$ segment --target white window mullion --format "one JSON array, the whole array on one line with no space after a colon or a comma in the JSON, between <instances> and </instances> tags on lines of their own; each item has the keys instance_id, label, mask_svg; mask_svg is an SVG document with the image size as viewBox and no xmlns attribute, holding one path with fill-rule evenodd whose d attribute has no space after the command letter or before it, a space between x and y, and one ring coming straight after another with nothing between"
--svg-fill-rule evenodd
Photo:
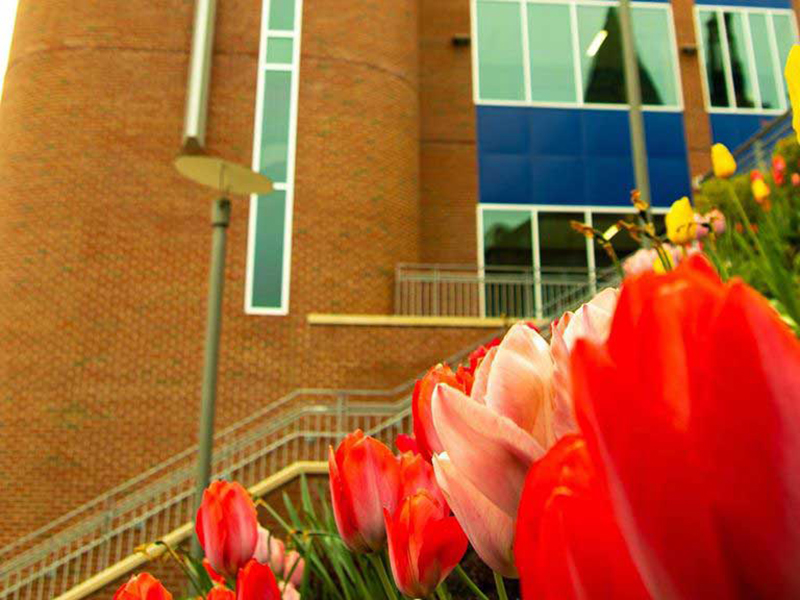
<instances>
[{"instance_id":1,"label":"white window mullion","mask_svg":"<svg viewBox=\"0 0 800 600\"><path fill-rule=\"evenodd\" d=\"M530 62L530 45L527 12L527 0L520 0L519 4L520 8L520 14L522 41L522 45L524 77L525 101L530 104L532 97L532 89Z\"/></svg>"},{"instance_id":2,"label":"white window mullion","mask_svg":"<svg viewBox=\"0 0 800 600\"><path fill-rule=\"evenodd\" d=\"M772 56L772 66L775 79L779 87L779 94L780 108L786 110L786 103L787 91L786 91L782 65L780 63L780 56L777 44L777 40L773 21L774 13L770 13L766 15L767 29L770 48L770 52Z\"/></svg>"},{"instance_id":3,"label":"white window mullion","mask_svg":"<svg viewBox=\"0 0 800 600\"><path fill-rule=\"evenodd\" d=\"M743 11L741 12L745 42L745 47L747 55L747 61L754 92L756 108L761 109L763 108L756 64L749 18L749 11Z\"/></svg>"},{"instance_id":4,"label":"white window mullion","mask_svg":"<svg viewBox=\"0 0 800 600\"><path fill-rule=\"evenodd\" d=\"M578 20L576 3L573 2L569 4L570 10L570 23L573 54L573 67L576 83L575 87L577 96L577 104L581 107L584 103L584 96L582 74L581 68L580 47L578 36Z\"/></svg>"},{"instance_id":5,"label":"white window mullion","mask_svg":"<svg viewBox=\"0 0 800 600\"><path fill-rule=\"evenodd\" d=\"M471 34L472 41L471 46L473 82L473 101L476 105L480 103L480 95L479 42L477 20L478 16L477 7L477 0L471 0L470 4Z\"/></svg>"},{"instance_id":6,"label":"white window mullion","mask_svg":"<svg viewBox=\"0 0 800 600\"><path fill-rule=\"evenodd\" d=\"M538 213L535 209L531 211L531 227L533 256L534 278L535 285L534 290L535 315L537 319L543 318L543 309L541 263L539 243L540 238L539 233Z\"/></svg>"},{"instance_id":7,"label":"white window mullion","mask_svg":"<svg viewBox=\"0 0 800 600\"><path fill-rule=\"evenodd\" d=\"M735 89L733 79L730 52L727 36L727 31L723 10L717 10L716 15L722 50L723 52L723 66L725 74L726 83L729 99L729 103L732 108L737 108Z\"/></svg>"},{"instance_id":8,"label":"white window mullion","mask_svg":"<svg viewBox=\"0 0 800 600\"><path fill-rule=\"evenodd\" d=\"M597 279L595 258L594 245L594 239L587 236L585 238L587 256L588 278L590 293L591 297L597 295ZM585 223L591 227L593 227L593 219L591 210L587 209L584 214Z\"/></svg>"}]
</instances>

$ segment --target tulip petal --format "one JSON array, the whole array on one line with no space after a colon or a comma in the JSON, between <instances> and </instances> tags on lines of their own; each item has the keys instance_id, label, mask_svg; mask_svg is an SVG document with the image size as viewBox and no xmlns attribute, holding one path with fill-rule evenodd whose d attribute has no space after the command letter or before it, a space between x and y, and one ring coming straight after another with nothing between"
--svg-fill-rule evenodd
<instances>
[{"instance_id":1,"label":"tulip petal","mask_svg":"<svg viewBox=\"0 0 800 600\"><path fill-rule=\"evenodd\" d=\"M444 580L461 560L466 552L468 541L466 535L455 517L449 516L439 519L433 519L427 522L422 533L422 544L417 562L421 582L424 588L435 589L440 582Z\"/></svg>"},{"instance_id":2,"label":"tulip petal","mask_svg":"<svg viewBox=\"0 0 800 600\"><path fill-rule=\"evenodd\" d=\"M541 446L548 447L555 441L551 425L553 363L548 344L537 331L522 323L512 327L499 346L491 366L485 398L486 405L498 413L509 418L524 430L532 433Z\"/></svg>"},{"instance_id":3,"label":"tulip petal","mask_svg":"<svg viewBox=\"0 0 800 600\"><path fill-rule=\"evenodd\" d=\"M740 282L732 286L714 322L710 341L708 372L718 374L705 380L692 412L694 437L706 470L713 473L713 503L727 558L743 587L756 598L800 598L800 521L798 517L800 498L800 343L761 296Z\"/></svg>"},{"instance_id":4,"label":"tulip petal","mask_svg":"<svg viewBox=\"0 0 800 600\"><path fill-rule=\"evenodd\" d=\"M519 428L513 421L494 412L489 407L478 404L459 391L444 385L439 385L433 394L433 419L442 444L450 459L468 479L486 493L490 500L510 515L515 515L525 477L531 462L544 455L544 450L531 435Z\"/></svg>"},{"instance_id":5,"label":"tulip petal","mask_svg":"<svg viewBox=\"0 0 800 600\"><path fill-rule=\"evenodd\" d=\"M498 347L494 346L488 351L482 360L476 371L471 394L472 399L481 404L486 404L485 399L492 363L497 353Z\"/></svg>"},{"instance_id":6,"label":"tulip petal","mask_svg":"<svg viewBox=\"0 0 800 600\"><path fill-rule=\"evenodd\" d=\"M475 550L483 561L496 572L506 577L516 577L512 548L514 533L514 516L503 511L485 496L460 473L446 455L437 455L432 459L437 480L457 519Z\"/></svg>"}]
</instances>

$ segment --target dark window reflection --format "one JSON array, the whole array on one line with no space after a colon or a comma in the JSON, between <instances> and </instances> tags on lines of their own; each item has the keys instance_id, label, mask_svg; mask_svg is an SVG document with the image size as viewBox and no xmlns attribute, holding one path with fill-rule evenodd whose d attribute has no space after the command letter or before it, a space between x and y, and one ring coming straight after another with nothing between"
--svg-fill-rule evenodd
<instances>
[{"instance_id":1,"label":"dark window reflection","mask_svg":"<svg viewBox=\"0 0 800 600\"><path fill-rule=\"evenodd\" d=\"M716 13L712 12L702 12L700 17L705 53L705 64L711 106L726 107L730 106L727 90L724 65L724 58L721 43L721 35Z\"/></svg>"},{"instance_id":2,"label":"dark window reflection","mask_svg":"<svg viewBox=\"0 0 800 600\"><path fill-rule=\"evenodd\" d=\"M740 108L753 108L755 104L753 94L753 84L745 48L746 44L741 13L724 13L725 24L731 62L732 76L736 98L736 105Z\"/></svg>"},{"instance_id":3,"label":"dark window reflection","mask_svg":"<svg viewBox=\"0 0 800 600\"><path fill-rule=\"evenodd\" d=\"M584 79L584 100L589 103L626 103L626 97L620 28L618 11L616 7L586 7L581 10L580 30ZM654 84L651 75L639 60L640 84L643 104L661 106L664 102ZM597 37L599 32L605 32L605 38L597 48Z\"/></svg>"}]
</instances>

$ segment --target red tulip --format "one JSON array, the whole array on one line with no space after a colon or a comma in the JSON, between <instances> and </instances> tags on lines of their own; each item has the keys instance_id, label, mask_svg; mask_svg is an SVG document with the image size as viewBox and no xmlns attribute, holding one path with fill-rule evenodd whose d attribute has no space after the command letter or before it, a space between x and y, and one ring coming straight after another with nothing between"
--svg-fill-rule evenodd
<instances>
[{"instance_id":1,"label":"red tulip","mask_svg":"<svg viewBox=\"0 0 800 600\"><path fill-rule=\"evenodd\" d=\"M621 530L649 592L656 598L800 598L800 348L800 344L767 301L739 280L725 286L704 259L695 255L664 276L648 274L625 281L607 344L577 343L572 359L573 381L578 420L594 464L600 464Z\"/></svg>"},{"instance_id":2,"label":"red tulip","mask_svg":"<svg viewBox=\"0 0 800 600\"><path fill-rule=\"evenodd\" d=\"M172 595L164 587L159 580L148 573L142 573L132 577L118 589L113 597L113 600L172 600Z\"/></svg>"},{"instance_id":3,"label":"red tulip","mask_svg":"<svg viewBox=\"0 0 800 600\"><path fill-rule=\"evenodd\" d=\"M431 408L432 395L437 385L441 383L452 387L466 393L467 386L463 379L459 379L449 366L445 364L439 364L428 371L422 379L417 381L414 388L412 398L412 413L414 434L420 454L429 462L433 454L441 452L442 446L433 424Z\"/></svg>"},{"instance_id":4,"label":"red tulip","mask_svg":"<svg viewBox=\"0 0 800 600\"><path fill-rule=\"evenodd\" d=\"M274 574L268 565L263 565L253 558L239 571L236 586L236 596L237 600L281 600L281 592Z\"/></svg>"},{"instance_id":5,"label":"red tulip","mask_svg":"<svg viewBox=\"0 0 800 600\"><path fill-rule=\"evenodd\" d=\"M407 497L416 494L419 490L424 490L430 493L434 498L438 502L449 510L447 503L436 481L434 470L431 464L423 459L419 454L407 453L403 453L399 459L400 463L400 492L398 498L402 500Z\"/></svg>"},{"instance_id":6,"label":"red tulip","mask_svg":"<svg viewBox=\"0 0 800 600\"><path fill-rule=\"evenodd\" d=\"M404 434L399 434L396 439L395 444L397 448L401 453L410 452L415 454L419 454L419 448L415 438L411 436Z\"/></svg>"},{"instance_id":7,"label":"red tulip","mask_svg":"<svg viewBox=\"0 0 800 600\"><path fill-rule=\"evenodd\" d=\"M251 498L245 489L240 484L221 481L215 481L204 491L201 504L196 516L196 530L199 541L213 569L220 574L234 579L239 568L245 564L253 555L258 540L256 510Z\"/></svg>"},{"instance_id":8,"label":"red tulip","mask_svg":"<svg viewBox=\"0 0 800 600\"><path fill-rule=\"evenodd\" d=\"M212 582L217 583L224 585L226 584L225 578L216 572L211 565L207 558L204 558L202 562L203 566Z\"/></svg>"},{"instance_id":9,"label":"red tulip","mask_svg":"<svg viewBox=\"0 0 800 600\"><path fill-rule=\"evenodd\" d=\"M777 186L781 186L785 184L786 162L782 156L778 155L774 155L772 159L772 174L774 182Z\"/></svg>"},{"instance_id":10,"label":"red tulip","mask_svg":"<svg viewBox=\"0 0 800 600\"><path fill-rule=\"evenodd\" d=\"M449 511L424 489L411 496L405 498L395 513L384 511L385 525L388 536L390 561L395 583L402 593L412 598L425 597L432 593L460 561L467 548L467 539L455 517L448 516Z\"/></svg>"},{"instance_id":11,"label":"red tulip","mask_svg":"<svg viewBox=\"0 0 800 600\"><path fill-rule=\"evenodd\" d=\"M346 436L334 454L333 448L329 448L329 479L333 510L338 530L345 544L354 552L375 551L381 549L385 541L383 509L394 511L399 491L399 462L387 446L370 437L365 437L360 429Z\"/></svg>"},{"instance_id":12,"label":"red tulip","mask_svg":"<svg viewBox=\"0 0 800 600\"><path fill-rule=\"evenodd\" d=\"M468 371L474 375L481 363L491 349L500 345L501 341L499 338L495 338L487 344L481 346L475 350L470 354L468 360L469 364Z\"/></svg>"},{"instance_id":13,"label":"red tulip","mask_svg":"<svg viewBox=\"0 0 800 600\"><path fill-rule=\"evenodd\" d=\"M582 437L570 435L563 438L540 460L534 463L528 473L518 512L514 548L523 596L527 600L609 599L616 598L632 599L649 597L633 562L615 519L607 493L598 478Z\"/></svg>"},{"instance_id":14,"label":"red tulip","mask_svg":"<svg viewBox=\"0 0 800 600\"><path fill-rule=\"evenodd\" d=\"M216 586L206 595L206 600L236 600L237 597L235 592L225 587Z\"/></svg>"}]
</instances>

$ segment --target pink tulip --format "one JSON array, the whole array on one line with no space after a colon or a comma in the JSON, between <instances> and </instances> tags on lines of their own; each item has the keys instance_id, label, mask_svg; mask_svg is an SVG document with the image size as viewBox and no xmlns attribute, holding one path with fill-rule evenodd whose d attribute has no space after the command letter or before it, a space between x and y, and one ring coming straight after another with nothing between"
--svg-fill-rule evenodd
<instances>
[{"instance_id":1,"label":"pink tulip","mask_svg":"<svg viewBox=\"0 0 800 600\"><path fill-rule=\"evenodd\" d=\"M212 568L219 574L233 579L241 567L250 560L254 553L258 538L256 510L252 500L246 490L237 482L213 481L203 493L201 505L196 515L196 533Z\"/></svg>"},{"instance_id":2,"label":"pink tulip","mask_svg":"<svg viewBox=\"0 0 800 600\"><path fill-rule=\"evenodd\" d=\"M718 209L714 208L705 215L704 217L709 223L715 234L719 236L725 232L726 228L726 219L724 214Z\"/></svg>"},{"instance_id":3,"label":"pink tulip","mask_svg":"<svg viewBox=\"0 0 800 600\"><path fill-rule=\"evenodd\" d=\"M258 526L258 542L253 556L259 563L269 565L273 572L278 576L282 575L285 556L285 547L284 542L274 536L265 528Z\"/></svg>"},{"instance_id":4,"label":"pink tulip","mask_svg":"<svg viewBox=\"0 0 800 600\"><path fill-rule=\"evenodd\" d=\"M571 388L570 355L578 339L586 339L595 343L603 343L608 337L619 293L616 288L607 288L599 293L589 302L581 306L574 314L570 313L565 327L556 326L552 328L550 346L555 366L554 379L554 392L555 396L553 422L554 429L557 437L578 431L575 419ZM560 321L565 321L564 316Z\"/></svg>"},{"instance_id":5,"label":"pink tulip","mask_svg":"<svg viewBox=\"0 0 800 600\"><path fill-rule=\"evenodd\" d=\"M658 252L653 248L641 248L623 261L623 268L626 278L644 273L653 271L653 264L658 258Z\"/></svg>"},{"instance_id":6,"label":"pink tulip","mask_svg":"<svg viewBox=\"0 0 800 600\"><path fill-rule=\"evenodd\" d=\"M290 583L281 582L279 585L282 595L280 600L300 600L301 596L294 585Z\"/></svg>"},{"instance_id":7,"label":"pink tulip","mask_svg":"<svg viewBox=\"0 0 800 600\"><path fill-rule=\"evenodd\" d=\"M528 467L556 441L552 425L554 364L547 343L537 332L523 324L516 324L507 334L499 346L489 351L477 371L471 397L450 386L440 385L434 390L432 408L434 425L445 452L434 457L436 479L453 511L479 556L496 572L511 577L516 575L512 547L516 511Z\"/></svg>"},{"instance_id":8,"label":"pink tulip","mask_svg":"<svg viewBox=\"0 0 800 600\"><path fill-rule=\"evenodd\" d=\"M696 224L695 231L695 237L698 241L704 238L708 235L710 225L707 218L696 213L695 212L694 219Z\"/></svg>"},{"instance_id":9,"label":"pink tulip","mask_svg":"<svg viewBox=\"0 0 800 600\"><path fill-rule=\"evenodd\" d=\"M291 550L285 554L284 562L282 571L284 580L288 578L289 583L299 587L302 583L305 566L304 560L296 550Z\"/></svg>"}]
</instances>

